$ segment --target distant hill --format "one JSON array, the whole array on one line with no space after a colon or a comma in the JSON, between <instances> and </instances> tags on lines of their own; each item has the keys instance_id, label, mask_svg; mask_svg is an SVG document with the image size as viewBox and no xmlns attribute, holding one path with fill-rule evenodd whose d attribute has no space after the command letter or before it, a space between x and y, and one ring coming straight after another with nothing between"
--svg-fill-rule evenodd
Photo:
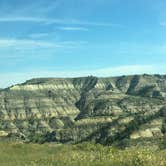
<instances>
[{"instance_id":1,"label":"distant hill","mask_svg":"<svg viewBox=\"0 0 166 166\"><path fill-rule=\"evenodd\" d=\"M163 141L166 130L166 75L137 75L116 77L102 78L93 77L93 76L77 78L50 78L32 79L22 84L16 85L0 91L0 139L16 139L35 142L46 142L75 143L86 141L90 141L107 145L111 145L113 144L121 146L144 145L157 145Z\"/></svg>"}]
</instances>

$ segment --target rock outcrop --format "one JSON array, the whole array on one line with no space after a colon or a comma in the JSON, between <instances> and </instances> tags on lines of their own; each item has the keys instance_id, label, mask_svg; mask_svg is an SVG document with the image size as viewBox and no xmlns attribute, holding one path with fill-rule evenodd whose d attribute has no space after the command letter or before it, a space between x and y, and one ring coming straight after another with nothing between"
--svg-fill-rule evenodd
<instances>
[{"instance_id":1,"label":"rock outcrop","mask_svg":"<svg viewBox=\"0 0 166 166\"><path fill-rule=\"evenodd\" d=\"M21 84L0 90L0 138L15 138L30 141L38 140L47 141L52 141L64 143L76 143L84 141L91 141L106 144L120 144L125 141L130 142L147 139L157 140L163 137L166 132L166 75L135 75L133 76L127 76L104 78L91 77L93 76L78 78L49 78L33 79Z\"/></svg>"}]
</instances>

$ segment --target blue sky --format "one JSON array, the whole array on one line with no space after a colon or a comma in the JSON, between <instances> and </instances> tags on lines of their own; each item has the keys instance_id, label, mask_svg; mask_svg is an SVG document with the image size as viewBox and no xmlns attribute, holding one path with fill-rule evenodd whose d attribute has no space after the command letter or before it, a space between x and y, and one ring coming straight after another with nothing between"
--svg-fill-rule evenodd
<instances>
[{"instance_id":1,"label":"blue sky","mask_svg":"<svg viewBox=\"0 0 166 166\"><path fill-rule=\"evenodd\" d=\"M104 76L111 76L129 74L135 74L148 73L150 74L157 73L166 74L166 2L162 0L91 0L30 0L26 1L20 0L0 0L0 67L0 87L6 87L13 84L22 82L33 77L73 77L89 75Z\"/></svg>"}]
</instances>

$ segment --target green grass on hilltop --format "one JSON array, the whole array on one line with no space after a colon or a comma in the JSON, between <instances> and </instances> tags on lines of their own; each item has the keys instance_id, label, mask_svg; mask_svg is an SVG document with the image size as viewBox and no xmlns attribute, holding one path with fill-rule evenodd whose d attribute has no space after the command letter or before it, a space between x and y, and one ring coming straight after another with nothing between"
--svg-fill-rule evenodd
<instances>
[{"instance_id":1,"label":"green grass on hilltop","mask_svg":"<svg viewBox=\"0 0 166 166\"><path fill-rule=\"evenodd\" d=\"M89 143L85 143L76 145L67 145L45 144L41 145L37 144L28 144L14 143L0 142L0 165L3 166L153 166L151 165L158 166L166 166L166 150L156 150L132 148L124 150L120 150L112 147L105 147L98 144L94 145Z\"/></svg>"}]
</instances>

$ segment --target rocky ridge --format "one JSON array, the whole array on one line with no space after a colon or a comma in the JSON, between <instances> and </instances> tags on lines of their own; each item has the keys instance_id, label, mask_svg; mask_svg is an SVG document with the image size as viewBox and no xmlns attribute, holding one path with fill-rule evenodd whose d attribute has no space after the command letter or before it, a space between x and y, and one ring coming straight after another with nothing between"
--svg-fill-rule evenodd
<instances>
[{"instance_id":1,"label":"rocky ridge","mask_svg":"<svg viewBox=\"0 0 166 166\"><path fill-rule=\"evenodd\" d=\"M101 78L93 77L93 76L78 78L47 78L33 79L21 84L12 86L6 89L0 90L0 139L15 138L30 141L51 141L65 143L76 143L84 141L91 141L104 144L137 144L141 139L141 142L155 141L163 138L166 132L166 75L145 75L122 76L118 77Z\"/></svg>"}]
</instances>

